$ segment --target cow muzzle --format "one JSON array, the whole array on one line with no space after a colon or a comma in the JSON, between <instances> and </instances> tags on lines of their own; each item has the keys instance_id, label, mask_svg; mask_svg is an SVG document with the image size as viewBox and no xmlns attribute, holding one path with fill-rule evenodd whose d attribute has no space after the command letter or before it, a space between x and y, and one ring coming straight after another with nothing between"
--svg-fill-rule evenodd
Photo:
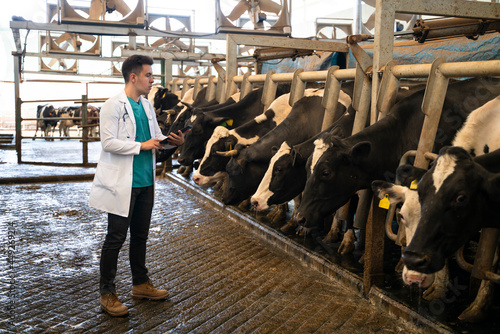
<instances>
[{"instance_id":1,"label":"cow muzzle","mask_svg":"<svg viewBox=\"0 0 500 334\"><path fill-rule=\"evenodd\" d=\"M418 253L411 251L405 251L402 255L403 260L408 269L420 272L424 272L425 273L429 272L429 268L428 268L431 262L431 258L427 255Z\"/></svg>"}]
</instances>

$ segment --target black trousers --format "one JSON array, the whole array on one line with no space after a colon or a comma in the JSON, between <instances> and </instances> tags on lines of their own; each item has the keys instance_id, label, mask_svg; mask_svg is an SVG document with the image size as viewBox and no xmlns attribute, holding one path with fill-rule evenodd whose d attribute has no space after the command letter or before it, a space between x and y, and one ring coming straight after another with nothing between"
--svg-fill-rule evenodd
<instances>
[{"instance_id":1,"label":"black trousers","mask_svg":"<svg viewBox=\"0 0 500 334\"><path fill-rule=\"evenodd\" d=\"M133 285L145 283L149 278L147 274L148 271L145 265L146 253L146 243L148 236L154 199L154 186L147 187L132 188L132 193L129 214L127 218L112 214L108 214L108 228L106 237L102 248L102 252L100 262L100 293L104 294L116 292L114 280L117 272L117 264L119 252L126 238L128 229L130 225L130 238L129 259L131 268Z\"/></svg>"}]
</instances>

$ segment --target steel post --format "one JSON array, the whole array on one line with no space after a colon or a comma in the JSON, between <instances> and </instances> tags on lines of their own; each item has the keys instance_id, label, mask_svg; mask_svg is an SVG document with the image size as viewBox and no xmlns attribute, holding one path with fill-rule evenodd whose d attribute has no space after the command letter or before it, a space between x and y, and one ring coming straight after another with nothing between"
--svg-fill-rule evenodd
<instances>
[{"instance_id":1,"label":"steel post","mask_svg":"<svg viewBox=\"0 0 500 334\"><path fill-rule=\"evenodd\" d=\"M324 130L328 128L334 121L337 108L340 91L341 87L341 83L335 76L335 72L339 70L339 66L331 66L327 72L324 94L323 93L322 105L325 109L325 113L321 129Z\"/></svg>"},{"instance_id":2,"label":"steel post","mask_svg":"<svg viewBox=\"0 0 500 334\"><path fill-rule=\"evenodd\" d=\"M428 166L428 161L424 155L427 152L432 152L433 147L438 126L440 120L445 97L448 86L449 78L443 75L440 70L440 65L447 61L443 58L438 58L433 62L429 76L422 105L422 110L425 115L424 123L422 129L415 159L414 166L426 169Z\"/></svg>"},{"instance_id":3,"label":"steel post","mask_svg":"<svg viewBox=\"0 0 500 334\"><path fill-rule=\"evenodd\" d=\"M292 106L301 98L304 96L304 93L306 86L305 82L301 80L300 75L300 74L305 71L301 68L298 68L293 74L293 76L291 88L289 100L289 105Z\"/></svg>"},{"instance_id":4,"label":"steel post","mask_svg":"<svg viewBox=\"0 0 500 334\"><path fill-rule=\"evenodd\" d=\"M270 105L274 100L276 95L277 85L277 83L273 80L272 76L275 75L274 71L270 71L266 74L266 78L263 90L262 101L261 99L263 106L264 104L264 110L267 110Z\"/></svg>"},{"instance_id":5,"label":"steel post","mask_svg":"<svg viewBox=\"0 0 500 334\"><path fill-rule=\"evenodd\" d=\"M82 123L82 159L83 165L88 165L88 118L87 103L88 105L87 95L82 95L82 105L81 109Z\"/></svg>"}]
</instances>

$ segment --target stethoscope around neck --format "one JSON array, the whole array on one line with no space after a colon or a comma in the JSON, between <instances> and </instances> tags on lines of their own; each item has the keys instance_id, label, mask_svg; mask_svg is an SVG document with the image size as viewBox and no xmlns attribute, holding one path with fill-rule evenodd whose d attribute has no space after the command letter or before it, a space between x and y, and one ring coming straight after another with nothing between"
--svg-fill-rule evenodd
<instances>
[{"instance_id":1,"label":"stethoscope around neck","mask_svg":"<svg viewBox=\"0 0 500 334\"><path fill-rule=\"evenodd\" d=\"M124 123L124 126L127 132L127 138L130 138L134 136L131 136L127 126L127 124L125 116L126 116L131 120L128 112L126 107L126 103L124 101L123 105L124 111L122 118Z\"/></svg>"}]
</instances>

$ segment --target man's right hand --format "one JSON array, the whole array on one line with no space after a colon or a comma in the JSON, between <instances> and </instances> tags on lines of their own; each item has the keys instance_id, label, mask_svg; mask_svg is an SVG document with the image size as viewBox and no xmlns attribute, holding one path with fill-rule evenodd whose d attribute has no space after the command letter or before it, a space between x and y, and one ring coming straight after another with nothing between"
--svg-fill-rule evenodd
<instances>
[{"instance_id":1,"label":"man's right hand","mask_svg":"<svg viewBox=\"0 0 500 334\"><path fill-rule=\"evenodd\" d=\"M140 150L146 151L154 149L159 149L161 148L160 139L157 139L153 138L149 140L141 143L141 147Z\"/></svg>"}]
</instances>

